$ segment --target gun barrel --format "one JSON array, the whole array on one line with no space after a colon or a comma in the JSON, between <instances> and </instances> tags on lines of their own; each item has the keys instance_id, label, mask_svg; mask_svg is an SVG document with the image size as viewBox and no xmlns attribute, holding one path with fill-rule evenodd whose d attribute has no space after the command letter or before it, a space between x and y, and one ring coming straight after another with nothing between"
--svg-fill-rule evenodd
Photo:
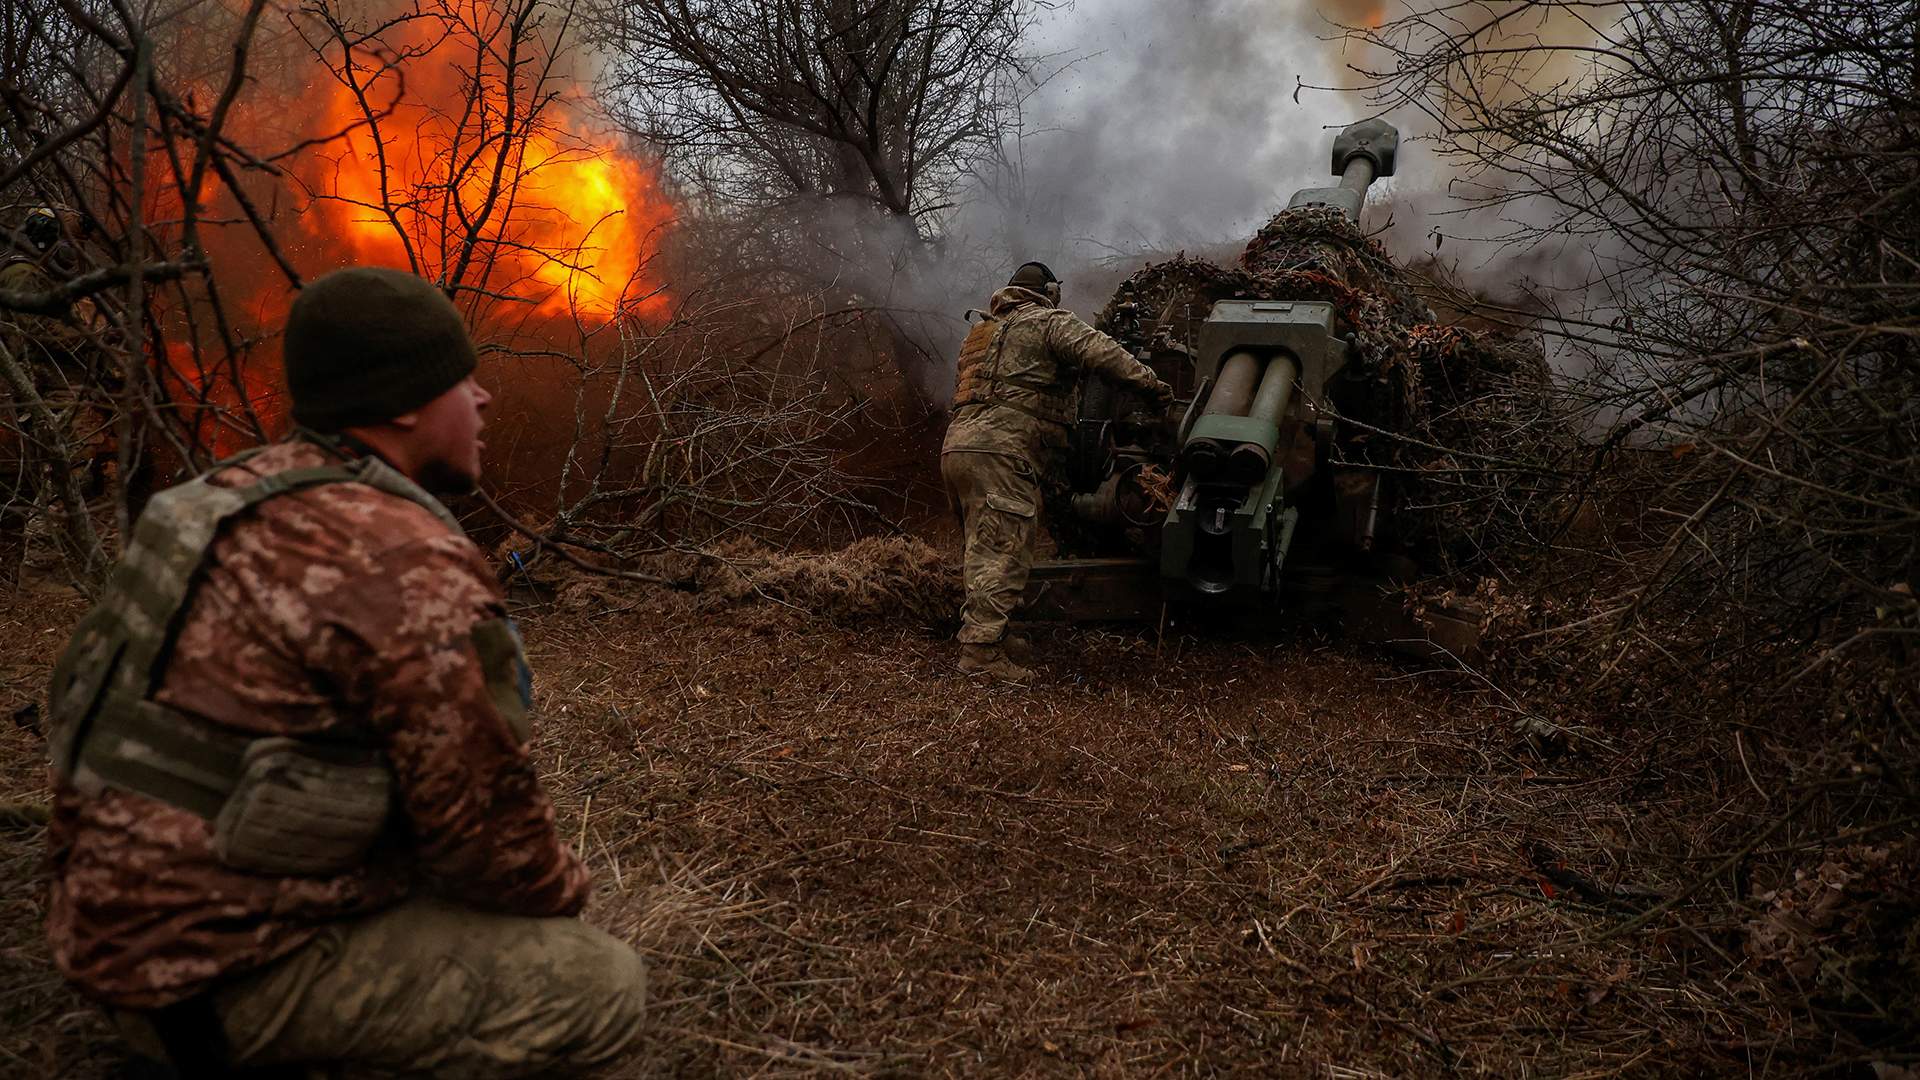
<instances>
[{"instance_id":1,"label":"gun barrel","mask_svg":"<svg viewBox=\"0 0 1920 1080\"><path fill-rule=\"evenodd\" d=\"M1376 177L1376 169L1371 159L1360 154L1349 159L1341 173L1339 186L1346 189L1364 192Z\"/></svg>"}]
</instances>

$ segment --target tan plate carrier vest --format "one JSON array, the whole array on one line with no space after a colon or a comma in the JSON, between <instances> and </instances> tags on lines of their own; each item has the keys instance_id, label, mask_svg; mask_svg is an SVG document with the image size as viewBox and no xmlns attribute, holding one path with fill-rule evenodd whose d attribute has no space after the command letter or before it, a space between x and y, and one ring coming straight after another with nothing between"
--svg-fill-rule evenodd
<instances>
[{"instance_id":1,"label":"tan plate carrier vest","mask_svg":"<svg viewBox=\"0 0 1920 1080\"><path fill-rule=\"evenodd\" d=\"M1045 382L1003 372L1006 331L1023 317L1021 311L1005 319L975 310L980 317L963 340L956 367L956 389L951 408L955 413L964 406L981 405L1010 408L1044 422L1070 427L1073 421L1070 399L1071 384L1060 377ZM1037 408L1002 397L1001 390L1008 385L1035 392L1041 403Z\"/></svg>"},{"instance_id":2,"label":"tan plate carrier vest","mask_svg":"<svg viewBox=\"0 0 1920 1080\"><path fill-rule=\"evenodd\" d=\"M357 866L385 828L392 802L392 772L367 731L346 739L262 737L181 712L153 700L187 606L223 525L278 495L333 483L360 483L420 505L462 536L457 521L436 499L375 456L348 463L284 471L241 489L211 485L211 473L247 460L256 450L235 457L199 477L152 498L100 600L80 624L53 672L50 750L54 771L86 797L110 787L135 792L196 814L212 823L214 854L236 868L263 873L325 875Z\"/></svg>"}]
</instances>

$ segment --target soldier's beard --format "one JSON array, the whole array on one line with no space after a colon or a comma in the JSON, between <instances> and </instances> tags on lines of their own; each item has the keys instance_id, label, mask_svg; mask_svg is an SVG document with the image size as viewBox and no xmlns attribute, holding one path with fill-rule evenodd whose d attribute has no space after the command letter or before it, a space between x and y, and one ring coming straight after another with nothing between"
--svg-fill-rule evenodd
<instances>
[{"instance_id":1,"label":"soldier's beard","mask_svg":"<svg viewBox=\"0 0 1920 1080\"><path fill-rule=\"evenodd\" d=\"M435 495L461 495L470 493L477 487L477 478L449 462L442 460L435 460L423 463L415 480L422 488Z\"/></svg>"}]
</instances>

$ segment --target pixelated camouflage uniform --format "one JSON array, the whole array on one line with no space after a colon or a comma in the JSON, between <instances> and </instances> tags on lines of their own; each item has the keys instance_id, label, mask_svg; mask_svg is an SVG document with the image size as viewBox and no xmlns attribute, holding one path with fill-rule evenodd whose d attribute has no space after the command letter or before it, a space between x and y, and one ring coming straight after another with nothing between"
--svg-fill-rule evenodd
<instances>
[{"instance_id":1,"label":"pixelated camouflage uniform","mask_svg":"<svg viewBox=\"0 0 1920 1080\"><path fill-rule=\"evenodd\" d=\"M483 655L481 627L504 625L503 598L476 546L431 508L358 483L328 483L273 496L228 522L213 542L151 701L226 731L313 741L371 739L391 769L393 801L385 827L361 863L338 873L277 875L234 868L216 854L209 819L155 798L112 787L90 794L57 779L49 855L52 879L48 933L57 967L84 992L109 1006L136 1046L148 1051L184 1008L213 1018L233 1064L249 1067L312 1062L455 1077L502 1076L596 1064L614 1057L637 1038L644 1016L645 967L630 947L574 919L590 894L589 872L557 835L552 807L535 776L524 709L502 702L496 660ZM310 441L288 441L211 475L213 486L245 489L264 477L336 463L342 456Z\"/></svg>"},{"instance_id":2,"label":"pixelated camouflage uniform","mask_svg":"<svg viewBox=\"0 0 1920 1080\"><path fill-rule=\"evenodd\" d=\"M1032 289L1010 285L993 294L986 317L976 323L962 347L951 421L942 448L942 475L965 534L963 562L965 598L958 640L969 645L1000 642L1027 583L1046 491L1063 486L1075 377L1084 370L1151 394L1163 392L1163 383L1121 345Z\"/></svg>"}]
</instances>

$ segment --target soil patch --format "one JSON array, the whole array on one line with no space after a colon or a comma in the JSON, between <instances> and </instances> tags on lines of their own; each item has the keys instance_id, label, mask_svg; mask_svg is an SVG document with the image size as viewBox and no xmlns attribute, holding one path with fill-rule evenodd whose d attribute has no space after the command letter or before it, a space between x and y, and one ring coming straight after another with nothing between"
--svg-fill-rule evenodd
<instances>
[{"instance_id":1,"label":"soil patch","mask_svg":"<svg viewBox=\"0 0 1920 1080\"><path fill-rule=\"evenodd\" d=\"M1795 1060L1784 1013L1743 981L1730 939L1674 919L1610 938L1611 931L1681 883L1686 864L1635 853L1715 844L1714 822L1684 815L1663 768L1615 741L1549 765L1530 756L1501 703L1308 638L1259 642L1084 630L1040 634L1041 687L1023 691L954 675L944 632L894 617L860 578L845 601L822 600L844 569L769 561L733 605L702 612L699 597L634 586L611 599L522 612L540 687L540 754L566 835L588 854L599 880L589 919L639 943L656 961L657 1037L621 1074L1152 1075L1229 1072L1361 1075L1562 1074L1619 1069L1698 1074L1746 1068L1751 1041L1771 1040L1776 1070ZM103 1077L122 1051L91 1010L58 984L40 942L39 828L28 823L0 827L1 1062L20 1075ZM0 735L7 800L39 800L38 736L11 725ZM7 615L12 640L54 643L79 611L28 603ZM15 654L5 692L19 699L44 678L52 648ZM819 602L863 620L859 628L793 614L792 605ZM922 566L906 548L877 561L906 573Z\"/></svg>"}]
</instances>

